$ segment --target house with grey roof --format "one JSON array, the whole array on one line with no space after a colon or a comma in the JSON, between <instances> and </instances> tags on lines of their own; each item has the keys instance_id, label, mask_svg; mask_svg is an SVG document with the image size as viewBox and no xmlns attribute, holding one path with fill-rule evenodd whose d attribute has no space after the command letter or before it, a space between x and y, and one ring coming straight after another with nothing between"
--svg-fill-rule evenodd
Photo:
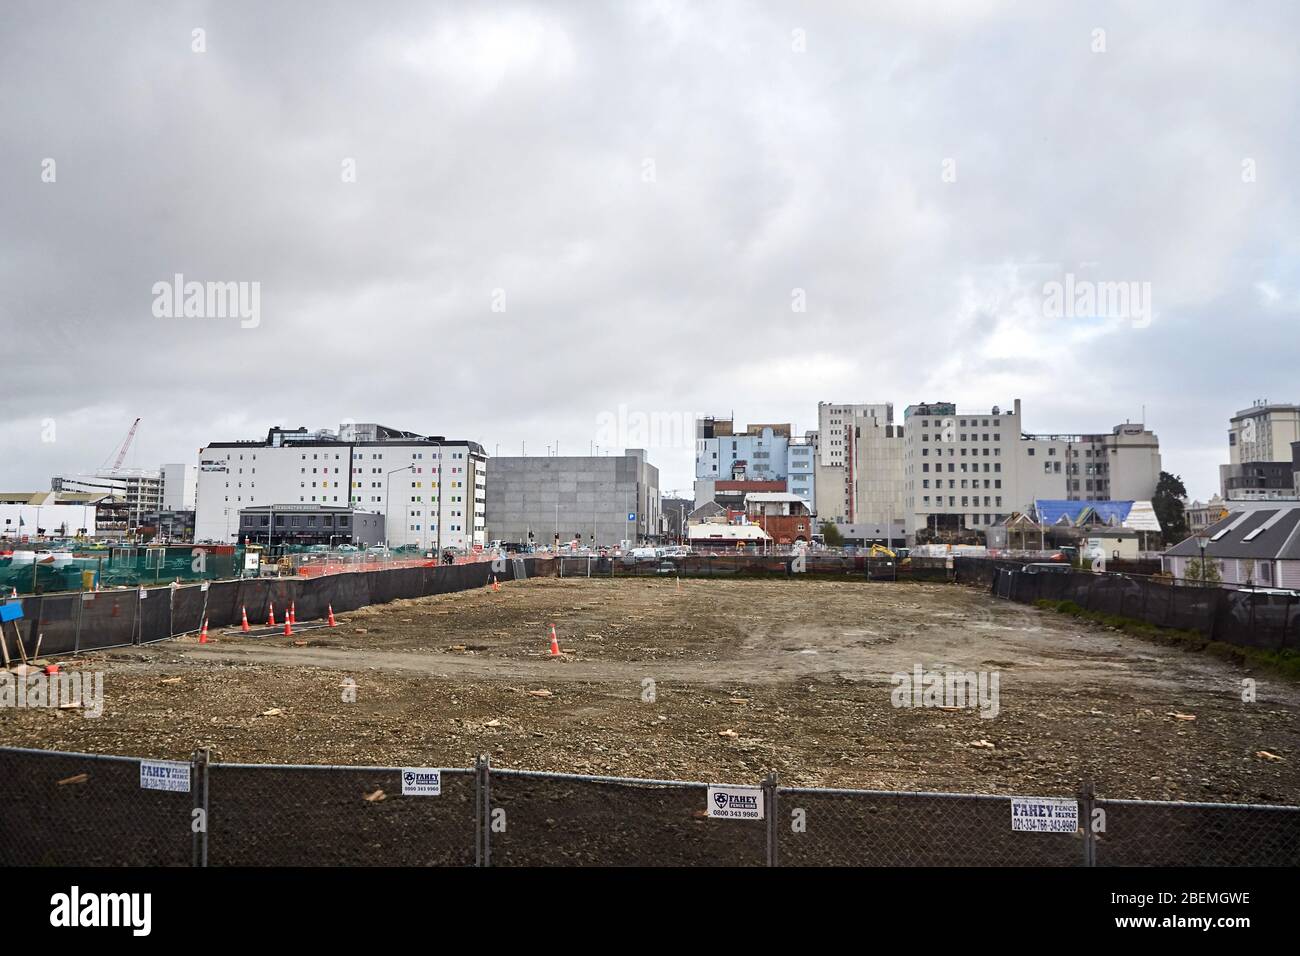
<instances>
[{"instance_id":1,"label":"house with grey roof","mask_svg":"<svg viewBox=\"0 0 1300 956\"><path fill-rule=\"evenodd\" d=\"M1199 562L1202 555L1217 568L1222 583L1293 589L1300 589L1300 502L1260 502L1255 506L1233 511L1198 534L1187 538L1162 555L1162 570L1178 578L1195 577L1195 565L1188 574L1190 562Z\"/></svg>"}]
</instances>

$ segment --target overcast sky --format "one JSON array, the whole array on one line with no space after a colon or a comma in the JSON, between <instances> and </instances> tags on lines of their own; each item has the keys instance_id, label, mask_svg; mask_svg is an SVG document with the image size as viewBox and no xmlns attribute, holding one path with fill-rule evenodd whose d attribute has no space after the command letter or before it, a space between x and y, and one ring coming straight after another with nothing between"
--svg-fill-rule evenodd
<instances>
[{"instance_id":1,"label":"overcast sky","mask_svg":"<svg viewBox=\"0 0 1300 956\"><path fill-rule=\"evenodd\" d=\"M1215 492L1229 415L1258 398L1300 402L1299 8L1296 4L964 2L724 3L7 3L0 6L0 327L6 352L0 383L0 491L48 489L51 473L93 469L109 458L136 416L144 419L128 465L194 460L202 443L262 436L270 425L334 427L345 418L483 442L490 453L586 452L602 438L601 415L710 413L815 428L817 400L908 403L947 400L977 411L1023 399L1027 429L1044 432L1100 431L1143 416L1160 437L1164 463L1200 498ZM257 320L160 315L155 282L260 282ZM1054 314L1044 288L1069 274L1082 283L1137 282L1127 314ZM691 487L691 442L651 435L675 446L650 449L667 489Z\"/></svg>"}]
</instances>

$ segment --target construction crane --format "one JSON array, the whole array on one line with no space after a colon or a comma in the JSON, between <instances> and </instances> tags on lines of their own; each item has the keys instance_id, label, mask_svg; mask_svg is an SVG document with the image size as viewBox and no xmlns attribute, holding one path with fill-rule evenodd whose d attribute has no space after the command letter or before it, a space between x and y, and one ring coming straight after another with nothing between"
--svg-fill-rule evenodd
<instances>
[{"instance_id":1,"label":"construction crane","mask_svg":"<svg viewBox=\"0 0 1300 956\"><path fill-rule=\"evenodd\" d=\"M126 456L130 446L134 438L141 419L138 416L134 421L118 451L110 471L115 473L119 471Z\"/></svg>"}]
</instances>

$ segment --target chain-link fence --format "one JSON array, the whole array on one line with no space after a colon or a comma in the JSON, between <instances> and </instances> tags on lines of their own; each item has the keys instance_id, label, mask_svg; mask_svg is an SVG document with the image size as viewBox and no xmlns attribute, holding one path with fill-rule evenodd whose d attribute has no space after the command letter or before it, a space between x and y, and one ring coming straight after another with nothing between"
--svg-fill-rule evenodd
<instances>
[{"instance_id":1,"label":"chain-link fence","mask_svg":"<svg viewBox=\"0 0 1300 956\"><path fill-rule=\"evenodd\" d=\"M471 769L228 764L209 762L202 751L183 763L0 747L0 865L150 866L972 866L1300 866L1300 807L1096 799L1087 785L1068 798L780 787L775 775L746 786L492 769L484 757ZM749 816L728 818L713 812L739 791L749 795Z\"/></svg>"}]
</instances>

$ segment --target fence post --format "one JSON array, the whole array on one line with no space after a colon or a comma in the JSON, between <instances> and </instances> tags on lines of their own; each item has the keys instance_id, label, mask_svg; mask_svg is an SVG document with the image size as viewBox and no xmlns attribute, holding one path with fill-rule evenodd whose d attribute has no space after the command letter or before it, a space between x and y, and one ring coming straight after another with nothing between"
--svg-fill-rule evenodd
<instances>
[{"instance_id":1,"label":"fence post","mask_svg":"<svg viewBox=\"0 0 1300 956\"><path fill-rule=\"evenodd\" d=\"M490 867L490 758L483 753L476 758L475 769L476 836L476 867Z\"/></svg>"},{"instance_id":2,"label":"fence post","mask_svg":"<svg viewBox=\"0 0 1300 956\"><path fill-rule=\"evenodd\" d=\"M80 645L79 647L82 620L86 598L86 592L83 588L79 595L74 632L74 645L73 649L74 655L80 651Z\"/></svg>"},{"instance_id":3,"label":"fence post","mask_svg":"<svg viewBox=\"0 0 1300 956\"><path fill-rule=\"evenodd\" d=\"M1278 647L1279 651L1287 646L1288 633L1290 629L1292 614L1292 606L1293 602L1292 595L1288 594L1286 600L1286 606L1282 624L1280 641Z\"/></svg>"},{"instance_id":4,"label":"fence post","mask_svg":"<svg viewBox=\"0 0 1300 956\"><path fill-rule=\"evenodd\" d=\"M206 868L208 861L208 831L209 827L208 784L208 769L210 754L208 748L201 748L194 751L192 758L193 804L191 818L192 840L192 866Z\"/></svg>"},{"instance_id":5,"label":"fence post","mask_svg":"<svg viewBox=\"0 0 1300 956\"><path fill-rule=\"evenodd\" d=\"M771 867L778 866L778 824L777 817L778 813L777 800L778 776L776 772L771 772L764 780L762 785L767 818L766 835L767 850L766 866Z\"/></svg>"},{"instance_id":6,"label":"fence post","mask_svg":"<svg viewBox=\"0 0 1300 956\"><path fill-rule=\"evenodd\" d=\"M134 587L134 591L136 600L132 625L132 635L131 644L137 646L141 644L140 634L142 605L141 596L143 588L138 582Z\"/></svg>"},{"instance_id":7,"label":"fence post","mask_svg":"<svg viewBox=\"0 0 1300 956\"><path fill-rule=\"evenodd\" d=\"M1095 804L1095 796L1094 785L1090 779L1081 783L1077 796L1079 804L1080 821L1083 837L1083 866L1088 867L1096 867L1096 840L1092 825L1093 812Z\"/></svg>"}]
</instances>

